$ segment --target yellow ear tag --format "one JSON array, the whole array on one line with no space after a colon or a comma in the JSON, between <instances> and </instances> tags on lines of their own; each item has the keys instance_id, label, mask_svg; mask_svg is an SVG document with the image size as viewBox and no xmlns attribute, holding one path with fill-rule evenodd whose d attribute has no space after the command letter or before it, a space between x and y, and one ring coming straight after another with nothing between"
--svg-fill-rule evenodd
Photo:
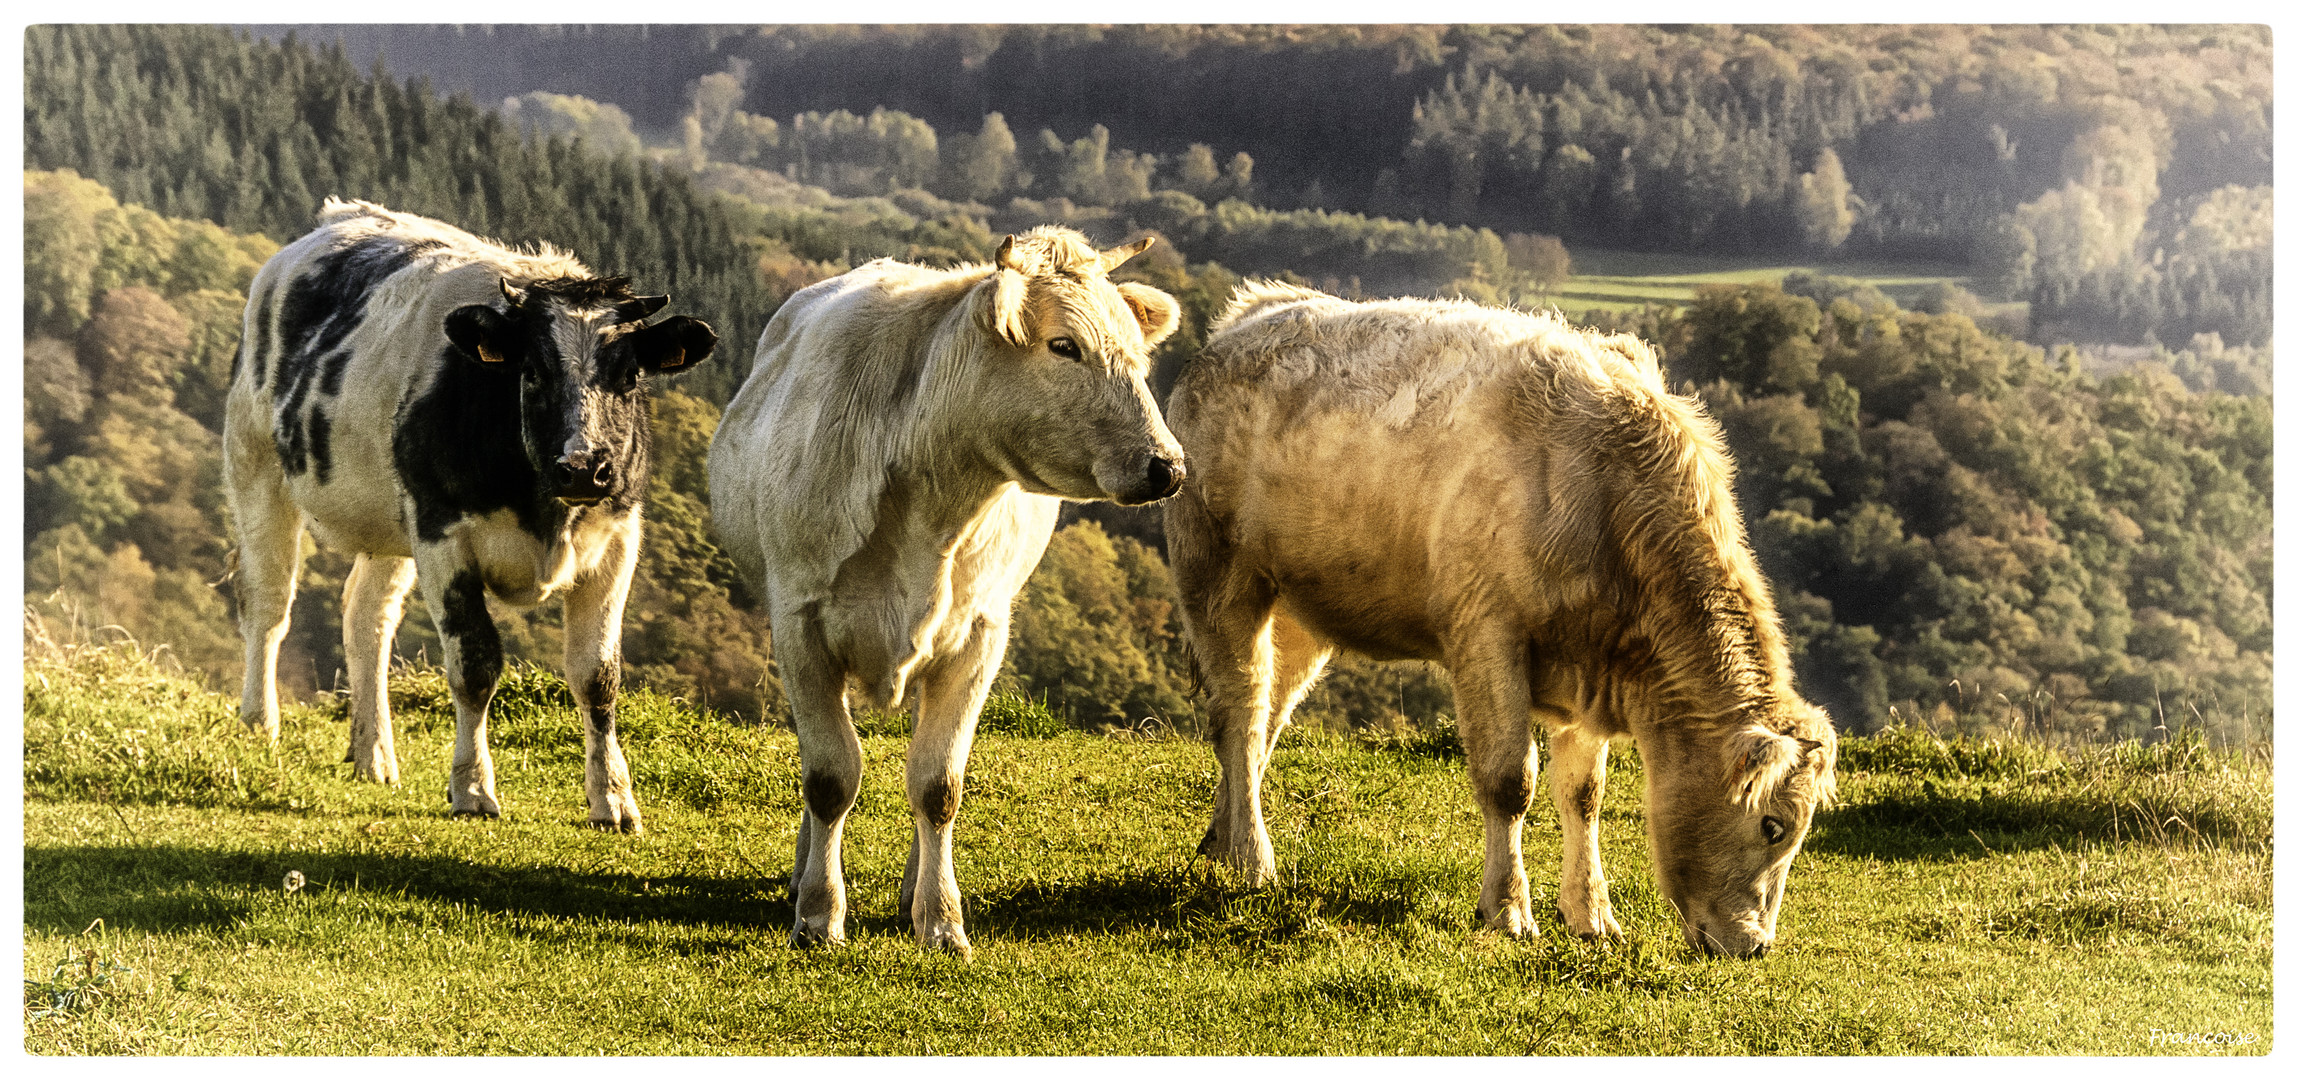
<instances>
[{"instance_id":1,"label":"yellow ear tag","mask_svg":"<svg viewBox=\"0 0 2297 1080\"><path fill-rule=\"evenodd\" d=\"M477 345L478 359L488 363L501 363L504 359L502 355L483 342Z\"/></svg>"}]
</instances>

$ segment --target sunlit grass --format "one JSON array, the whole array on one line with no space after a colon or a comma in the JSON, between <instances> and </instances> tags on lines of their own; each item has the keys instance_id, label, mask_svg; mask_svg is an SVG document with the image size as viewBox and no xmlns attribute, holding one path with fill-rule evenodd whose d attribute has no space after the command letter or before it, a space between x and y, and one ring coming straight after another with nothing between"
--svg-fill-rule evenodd
<instances>
[{"instance_id":1,"label":"sunlit grass","mask_svg":"<svg viewBox=\"0 0 2297 1080\"><path fill-rule=\"evenodd\" d=\"M2271 769L2258 755L2180 746L2072 751L1899 732L1844 742L1842 805L1825 813L1795 871L1777 951L1758 963L1693 959L1649 876L1635 754L1616 753L1605 819L1607 866L1626 939L1593 945L1562 934L1552 904L1560 844L1543 797L1524 842L1545 936L1517 943L1479 931L1473 914L1481 836L1452 732L1296 733L1276 752L1265 795L1282 875L1277 886L1247 891L1194 855L1216 775L1208 748L1189 739L1040 732L1020 702L975 747L958 835L974 961L920 952L895 906L909 828L898 736L865 736L866 783L846 840L853 944L839 951L791 952L786 881L799 805L794 738L644 694L628 699L624 731L650 832L633 838L583 829L579 734L554 676L520 667L506 680L495 738L506 817L496 822L447 818L444 783L452 726L435 673L405 672L396 684L404 784L396 790L349 781L338 709L291 708L276 749L242 733L228 699L168 674L127 648L36 651L26 666L26 1047L36 1053L262 1054L1083 1053L1741 1054L1752 1053L2194 1053L2146 1041L2150 1030L2255 1032L2260 1041L2204 1053L2271 1048Z\"/></svg>"}]
</instances>

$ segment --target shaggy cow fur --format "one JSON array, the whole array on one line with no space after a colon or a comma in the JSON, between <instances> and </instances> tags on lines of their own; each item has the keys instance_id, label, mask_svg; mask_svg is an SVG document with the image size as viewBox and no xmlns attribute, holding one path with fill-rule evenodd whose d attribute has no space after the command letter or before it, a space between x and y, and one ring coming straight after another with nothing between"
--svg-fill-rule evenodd
<instances>
[{"instance_id":1,"label":"shaggy cow fur","mask_svg":"<svg viewBox=\"0 0 2297 1080\"><path fill-rule=\"evenodd\" d=\"M1662 891L1678 906L1695 947L1732 954L1761 952L1772 938L1788 867L1832 778L1834 729L1794 692L1786 642L1745 538L1731 490L1731 464L1716 427L1695 402L1666 392L1652 351L1637 339L1578 331L1551 317L1441 301L1346 302L1308 289L1258 282L1240 288L1169 401L1171 423L1190 453L1194 480L1166 509L1166 531L1192 647L1206 685L1223 778L1203 849L1262 881L1275 869L1257 794L1270 747L1334 649L1443 662L1452 673L1471 780L1487 826L1480 914L1492 930L1535 934L1519 831L1538 772L1531 720L1549 729L1553 796L1566 838L1560 907L1575 932L1616 934L1597 847L1596 818L1609 739L1635 737L1646 759L1650 825Z\"/></svg>"}]
</instances>

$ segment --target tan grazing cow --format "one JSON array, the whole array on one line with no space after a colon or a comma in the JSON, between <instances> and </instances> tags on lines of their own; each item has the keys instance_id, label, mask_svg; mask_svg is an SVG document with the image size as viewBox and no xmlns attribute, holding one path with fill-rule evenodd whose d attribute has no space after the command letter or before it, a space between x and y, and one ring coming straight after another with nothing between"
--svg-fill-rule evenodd
<instances>
[{"instance_id":1,"label":"tan grazing cow","mask_svg":"<svg viewBox=\"0 0 2297 1080\"><path fill-rule=\"evenodd\" d=\"M1108 282L1107 272L1148 246L1147 240L1102 254L1070 229L1040 228L1004 242L993 264L938 270L879 260L791 296L763 332L753 373L728 406L709 453L713 519L727 550L761 594L774 631L774 651L799 734L804 801L792 885L796 914L792 945L843 941L845 906L839 836L861 782L861 752L848 711L849 693L879 708L906 707L915 719L906 772L916 831L901 896L920 942L968 954L950 842L974 725L1004 653L1013 598L1043 555L1062 498L1144 503L1170 496L1184 477L1183 459L1144 382L1150 350L1178 325L1175 301L1153 287Z\"/></svg>"},{"instance_id":2,"label":"tan grazing cow","mask_svg":"<svg viewBox=\"0 0 2297 1080\"><path fill-rule=\"evenodd\" d=\"M1277 736L1336 646L1380 658L1438 660L1451 671L1470 778L1486 827L1480 916L1490 930L1536 935L1519 836L1538 774L1531 720L1550 731L1551 786L1565 841L1559 910L1577 934L1617 935L1596 841L1608 740L1634 737L1645 759L1648 817L1659 884L1698 950L1759 956L1772 941L1787 874L1817 804L1832 793L1835 735L1828 717L1794 692L1784 636L1746 542L1731 488L1732 465L1715 425L1694 401L1667 393L1651 350L1635 338L1582 332L1550 317L1442 301L1346 302L1308 289L1257 282L1241 287L1168 401L1170 422L1190 454L1193 481L1166 509L1167 535L1191 643L1206 685L1221 771L1215 814L1202 848L1259 882L1272 876L1275 860L1258 803L1262 774Z\"/></svg>"}]
</instances>

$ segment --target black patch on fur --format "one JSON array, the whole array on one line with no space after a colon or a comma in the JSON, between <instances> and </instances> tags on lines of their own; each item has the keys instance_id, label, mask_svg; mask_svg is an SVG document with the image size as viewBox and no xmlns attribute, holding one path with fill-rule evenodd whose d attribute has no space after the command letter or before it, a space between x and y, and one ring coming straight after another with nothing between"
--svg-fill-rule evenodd
<instances>
[{"instance_id":1,"label":"black patch on fur","mask_svg":"<svg viewBox=\"0 0 2297 1080\"><path fill-rule=\"evenodd\" d=\"M352 349L340 347L323 360L320 378L320 391L330 397L339 394L343 378L352 356Z\"/></svg>"},{"instance_id":2,"label":"black patch on fur","mask_svg":"<svg viewBox=\"0 0 2297 1080\"><path fill-rule=\"evenodd\" d=\"M464 518L510 508L522 529L536 536L552 535L565 520L566 509L549 495L526 450L519 427L519 373L512 364L482 366L462 358L451 345L442 344L436 376L429 388L404 404L395 420L392 456L402 484L414 501L416 536L427 543L441 540L450 526Z\"/></svg>"},{"instance_id":3,"label":"black patch on fur","mask_svg":"<svg viewBox=\"0 0 2297 1080\"><path fill-rule=\"evenodd\" d=\"M633 301L636 297L626 276L610 276L587 278L554 278L535 281L525 287L529 293L539 293L558 298L569 307L592 308L612 306Z\"/></svg>"},{"instance_id":4,"label":"black patch on fur","mask_svg":"<svg viewBox=\"0 0 2297 1080\"><path fill-rule=\"evenodd\" d=\"M956 815L961 799L961 788L944 777L936 777L927 785L917 808L935 828L946 826Z\"/></svg>"},{"instance_id":5,"label":"black patch on fur","mask_svg":"<svg viewBox=\"0 0 2297 1080\"><path fill-rule=\"evenodd\" d=\"M497 628L486 607L484 582L476 570L467 569L457 572L443 593L440 634L455 643L460 686L456 688L467 704L474 709L483 709L491 699L502 670L503 652Z\"/></svg>"},{"instance_id":6,"label":"black patch on fur","mask_svg":"<svg viewBox=\"0 0 2297 1080\"><path fill-rule=\"evenodd\" d=\"M1591 776L1579 787L1574 796L1574 808L1583 821L1592 821L1596 819L1599 812L1602 788L1598 779Z\"/></svg>"},{"instance_id":7,"label":"black patch on fur","mask_svg":"<svg viewBox=\"0 0 2297 1080\"><path fill-rule=\"evenodd\" d=\"M820 822L833 822L841 818L850 808L856 794L842 778L826 772L808 772L803 780L804 798L809 811Z\"/></svg>"},{"instance_id":8,"label":"black patch on fur","mask_svg":"<svg viewBox=\"0 0 2297 1080\"><path fill-rule=\"evenodd\" d=\"M252 385L260 389L264 384L269 355L273 342L273 322L271 306L278 292L275 285L266 289L254 300L249 309L255 316L254 332L247 348L243 350L252 361Z\"/></svg>"},{"instance_id":9,"label":"black patch on fur","mask_svg":"<svg viewBox=\"0 0 2297 1080\"><path fill-rule=\"evenodd\" d=\"M1531 787L1520 773L1511 772L1489 785L1484 793L1492 810L1510 818L1526 816L1531 799Z\"/></svg>"},{"instance_id":10,"label":"black patch on fur","mask_svg":"<svg viewBox=\"0 0 2297 1080\"><path fill-rule=\"evenodd\" d=\"M323 485L328 482L331 465L331 421L323 407L315 406L310 410L307 437L311 468L317 482Z\"/></svg>"},{"instance_id":11,"label":"black patch on fur","mask_svg":"<svg viewBox=\"0 0 2297 1080\"><path fill-rule=\"evenodd\" d=\"M423 253L439 246L435 241L408 242L379 235L326 252L287 284L278 312L281 349L276 371L274 430L282 466L292 476L312 467L310 439L302 421L302 409L315 380L323 393L336 394L351 358L344 341L364 322L375 290ZM260 386L263 373L259 366L256 379ZM259 320L259 330L267 326L268 319Z\"/></svg>"},{"instance_id":12,"label":"black patch on fur","mask_svg":"<svg viewBox=\"0 0 2297 1080\"><path fill-rule=\"evenodd\" d=\"M586 689L587 717L591 732L600 739L612 737L616 729L616 711L620 680L620 667L618 658L610 658L600 665L589 681Z\"/></svg>"},{"instance_id":13,"label":"black patch on fur","mask_svg":"<svg viewBox=\"0 0 2297 1080\"><path fill-rule=\"evenodd\" d=\"M279 404L274 427L278 454L285 472L290 476L302 474L308 467L307 431L299 419L305 395L310 386L309 379L288 379L288 368L283 358L280 371L282 381L289 387L286 399Z\"/></svg>"}]
</instances>

